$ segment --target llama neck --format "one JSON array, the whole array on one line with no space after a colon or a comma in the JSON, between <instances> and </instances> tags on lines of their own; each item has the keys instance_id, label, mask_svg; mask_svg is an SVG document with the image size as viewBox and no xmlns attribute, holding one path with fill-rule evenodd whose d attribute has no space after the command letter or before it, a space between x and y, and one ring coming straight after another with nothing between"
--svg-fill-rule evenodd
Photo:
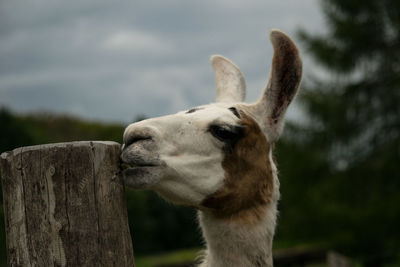
<instances>
[{"instance_id":1,"label":"llama neck","mask_svg":"<svg viewBox=\"0 0 400 267\"><path fill-rule=\"evenodd\" d=\"M205 258L200 267L223 267L228 266L232 267L239 266L262 266L273 267L272 256L272 243L275 229L276 219L276 204L269 206L268 210L260 221L250 224L229 220L222 220L207 212L199 211L199 220L207 246Z\"/></svg>"}]
</instances>

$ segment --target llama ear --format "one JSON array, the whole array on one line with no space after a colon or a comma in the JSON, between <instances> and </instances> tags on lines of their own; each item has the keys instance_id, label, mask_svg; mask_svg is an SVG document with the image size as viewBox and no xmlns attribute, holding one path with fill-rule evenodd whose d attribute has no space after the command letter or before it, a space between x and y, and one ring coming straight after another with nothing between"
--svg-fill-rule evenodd
<instances>
[{"instance_id":1,"label":"llama ear","mask_svg":"<svg viewBox=\"0 0 400 267\"><path fill-rule=\"evenodd\" d=\"M272 67L268 83L260 100L256 103L250 106L252 112L255 116L266 134L269 142L273 142L277 141L282 131L284 123L284 116L287 108L296 94L300 83L302 72L302 62L297 48L293 41L284 33L278 30L272 30L270 34L270 38L274 49L274 53L272 61Z\"/></svg>"},{"instance_id":2,"label":"llama ear","mask_svg":"<svg viewBox=\"0 0 400 267\"><path fill-rule=\"evenodd\" d=\"M226 58L219 55L215 55L211 57L211 64L215 71L216 75L216 81L217 93L216 102L240 102L244 101L246 92L246 88L244 76L236 65Z\"/></svg>"}]
</instances>

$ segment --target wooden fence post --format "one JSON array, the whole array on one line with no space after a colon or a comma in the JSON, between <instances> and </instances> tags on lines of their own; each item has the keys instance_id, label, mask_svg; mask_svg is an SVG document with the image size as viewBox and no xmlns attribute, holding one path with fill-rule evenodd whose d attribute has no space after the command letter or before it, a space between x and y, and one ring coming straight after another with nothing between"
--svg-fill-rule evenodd
<instances>
[{"instance_id":1,"label":"wooden fence post","mask_svg":"<svg viewBox=\"0 0 400 267\"><path fill-rule=\"evenodd\" d=\"M18 148L12 151L1 154L0 163L3 191L3 200L6 230L8 266L123 266L134 266L133 249L128 224L125 192L119 174L119 165L120 145L113 142L86 141L66 143L50 144Z\"/></svg>"}]
</instances>

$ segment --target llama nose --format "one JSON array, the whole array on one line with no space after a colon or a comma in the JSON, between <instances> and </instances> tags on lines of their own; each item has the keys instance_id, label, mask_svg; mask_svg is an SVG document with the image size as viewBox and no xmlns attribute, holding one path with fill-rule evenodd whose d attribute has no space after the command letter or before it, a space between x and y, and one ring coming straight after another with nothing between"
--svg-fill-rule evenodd
<instances>
[{"instance_id":1,"label":"llama nose","mask_svg":"<svg viewBox=\"0 0 400 267\"><path fill-rule=\"evenodd\" d=\"M126 148L132 145L140 142L149 141L154 141L155 133L151 128L147 127L139 127L141 128L136 127L132 127L132 128L128 130L124 136L124 148Z\"/></svg>"},{"instance_id":2,"label":"llama nose","mask_svg":"<svg viewBox=\"0 0 400 267\"><path fill-rule=\"evenodd\" d=\"M152 140L152 137L151 136L137 135L131 135L133 136L129 136L129 137L125 143L124 142L125 147L128 147L133 144L137 142L143 141L146 140Z\"/></svg>"}]
</instances>

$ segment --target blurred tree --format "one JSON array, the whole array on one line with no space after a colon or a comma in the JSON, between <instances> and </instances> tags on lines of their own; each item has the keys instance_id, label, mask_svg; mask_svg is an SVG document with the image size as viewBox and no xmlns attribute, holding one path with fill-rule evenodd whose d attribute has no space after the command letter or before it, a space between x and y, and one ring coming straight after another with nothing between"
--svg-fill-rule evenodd
<instances>
[{"instance_id":1,"label":"blurred tree","mask_svg":"<svg viewBox=\"0 0 400 267\"><path fill-rule=\"evenodd\" d=\"M396 0L321 0L328 27L328 33L324 35L312 35L300 30L300 35L309 52L324 71L320 77L312 77L303 90L302 100L311 118L308 131L308 138L301 139L302 145L316 151L316 157L310 158L309 165L315 160L317 166L324 167L325 171L307 177L311 187L306 189L314 199L320 201L321 205L316 205L314 213L324 227L318 230L321 237L330 237L348 253L354 256L359 256L367 265L378 266L385 262L400 260L400 247L398 243L400 239L400 174L399 170L400 150L400 1Z\"/></svg>"},{"instance_id":2,"label":"blurred tree","mask_svg":"<svg viewBox=\"0 0 400 267\"><path fill-rule=\"evenodd\" d=\"M0 123L1 127L0 136L0 153L9 150L13 149L19 146L29 145L33 144L33 139L19 119L6 109L1 107L0 112Z\"/></svg>"},{"instance_id":3,"label":"blurred tree","mask_svg":"<svg viewBox=\"0 0 400 267\"><path fill-rule=\"evenodd\" d=\"M128 217L135 251L135 255L141 255L158 253L166 251L191 247L197 247L201 245L200 231L196 231L197 227L195 211L191 208L172 205L159 197L156 193L149 191L142 191L127 189L127 196Z\"/></svg>"}]
</instances>

